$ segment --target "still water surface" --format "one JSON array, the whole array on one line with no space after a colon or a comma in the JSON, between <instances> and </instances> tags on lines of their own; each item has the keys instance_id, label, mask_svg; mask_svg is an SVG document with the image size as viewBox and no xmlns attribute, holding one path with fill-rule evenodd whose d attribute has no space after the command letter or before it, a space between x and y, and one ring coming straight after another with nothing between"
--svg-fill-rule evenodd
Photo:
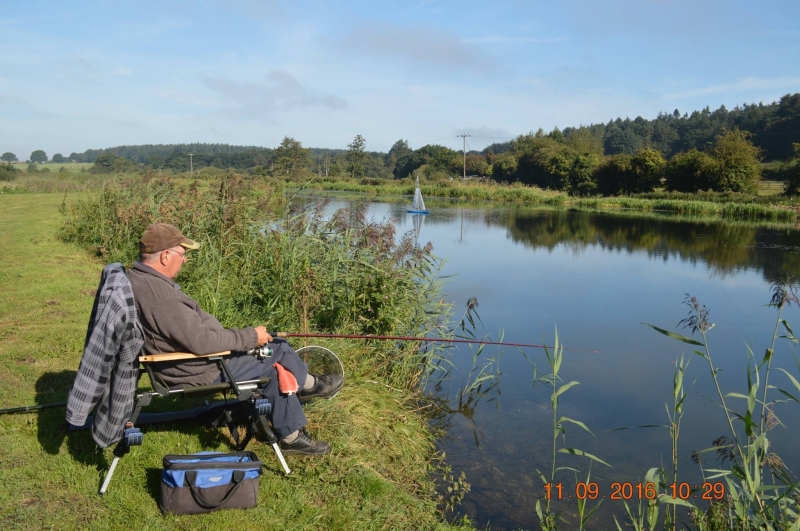
<instances>
[{"instance_id":1,"label":"still water surface","mask_svg":"<svg viewBox=\"0 0 800 531\"><path fill-rule=\"evenodd\" d=\"M688 396L680 434L679 482L702 483L701 468L690 460L691 452L712 446L712 440L729 432L721 410L708 399L717 400L706 360L690 353L694 347L667 338L640 323L646 322L687 335L677 324L689 314L683 302L688 293L710 309L710 320L717 325L707 335L724 393L746 391L748 344L760 361L772 338L778 310L768 307L771 283L786 272L800 276L800 231L789 228L644 217L619 214L504 207L435 205L419 230L419 245L432 242L435 254L446 260L442 274L452 275L444 288L448 299L461 309L470 297L477 297L482 327L477 334L516 343L552 344L555 327L565 347L601 353L565 351L561 378L581 382L560 397L559 414L584 422L595 436L569 424L561 446L575 447L597 456L611 466L591 465L591 476L603 495L610 495L612 482L642 482L647 469L671 463L670 434L665 427L612 431L616 428L667 423L665 404L672 404L673 365L682 354L690 361L685 384ZM534 503L545 495L537 469L549 475L552 459L552 413L548 388L534 382L532 366L518 350L504 346L502 351L486 347L483 357L499 356L499 395L484 398L474 409L454 413L445 419L448 436L439 443L456 475L463 471L472 487L458 510L484 529L539 529ZM774 411L783 423L771 432L774 448L791 470L799 471L800 404L778 403ZM455 372L433 390L450 399L451 409L458 410L457 391L465 386L474 359L469 347L454 349ZM405 212L406 204L372 203L368 217L394 219L399 233L414 229L414 218ZM591 521L593 529L616 529L612 515L624 521L623 502L606 500ZM789 345L779 339L774 364L800 376ZM590 463L584 458L559 454L558 465L577 468L584 480ZM570 524L559 527L577 528L574 499L553 503ZM527 357L542 371L549 369L543 350L526 350ZM564 484L564 496L574 491L575 473L565 469L556 476ZM795 307L784 310L783 317L800 328L800 311ZM787 376L774 372L770 383L792 390ZM334 200L331 209L354 206L352 201ZM705 467L716 468L720 463L706 453ZM743 412L743 402L730 399L729 405Z\"/></svg>"}]
</instances>

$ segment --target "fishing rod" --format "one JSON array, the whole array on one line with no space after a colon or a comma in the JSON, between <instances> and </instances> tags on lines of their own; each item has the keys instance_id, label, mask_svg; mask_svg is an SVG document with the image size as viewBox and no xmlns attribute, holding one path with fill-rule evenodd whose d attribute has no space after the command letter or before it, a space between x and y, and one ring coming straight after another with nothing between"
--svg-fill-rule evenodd
<instances>
[{"instance_id":1,"label":"fishing rod","mask_svg":"<svg viewBox=\"0 0 800 531\"><path fill-rule=\"evenodd\" d=\"M551 346L521 343L500 342L479 340L402 336L367 335L345 334L303 333L275 332L268 332L272 337L285 339L290 337L307 338L327 338L373 340L387 340L429 342L461 343L508 346L522 348L535 348L539 349L554 348ZM19 413L61 407L65 407L67 402L10 408L6 409L0 409L0 414ZM591 350L561 347L565 350L599 354L599 350ZM252 349L252 353L256 354L256 349Z\"/></svg>"},{"instance_id":2,"label":"fishing rod","mask_svg":"<svg viewBox=\"0 0 800 531\"><path fill-rule=\"evenodd\" d=\"M544 345L490 341L462 339L435 338L429 337L393 336L343 334L303 333L273 332L268 333L273 337L280 338L296 337L317 338L339 338L371 340L389 340L431 342L466 343L475 344L496 345L544 349L554 347ZM564 350L599 354L599 350L587 350L583 349L562 347Z\"/></svg>"},{"instance_id":3,"label":"fishing rod","mask_svg":"<svg viewBox=\"0 0 800 531\"><path fill-rule=\"evenodd\" d=\"M0 414L16 413L39 410L48 409L67 406L67 402L63 402L61 403L46 404L40 405L30 406L26 406L4 409L0 410Z\"/></svg>"}]
</instances>

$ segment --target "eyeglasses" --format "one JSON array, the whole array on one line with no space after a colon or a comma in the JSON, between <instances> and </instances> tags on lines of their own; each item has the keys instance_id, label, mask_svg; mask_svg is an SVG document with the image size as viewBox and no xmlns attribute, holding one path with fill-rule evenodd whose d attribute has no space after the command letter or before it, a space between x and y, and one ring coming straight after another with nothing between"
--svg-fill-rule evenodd
<instances>
[{"instance_id":1,"label":"eyeglasses","mask_svg":"<svg viewBox=\"0 0 800 531\"><path fill-rule=\"evenodd\" d=\"M186 262L187 259L185 255L186 255L186 251L181 252L176 250L170 249L167 250L171 252L177 254L181 257L182 262Z\"/></svg>"}]
</instances>

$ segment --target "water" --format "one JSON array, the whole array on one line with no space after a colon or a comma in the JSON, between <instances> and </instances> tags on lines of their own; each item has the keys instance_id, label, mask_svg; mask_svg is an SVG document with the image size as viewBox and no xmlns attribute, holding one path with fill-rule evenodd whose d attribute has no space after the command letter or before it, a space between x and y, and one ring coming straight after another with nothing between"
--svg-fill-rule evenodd
<instances>
[{"instance_id":1,"label":"water","mask_svg":"<svg viewBox=\"0 0 800 531\"><path fill-rule=\"evenodd\" d=\"M559 414L584 422L594 435L567 423L566 441L558 445L579 448L612 465L591 464L591 480L597 483L601 495L610 495L613 482L641 483L648 469L671 463L669 431L664 427L611 431L617 428L667 424L666 404L672 404L672 379L676 360L682 355L690 361L685 383L687 395L679 442L679 481L702 484L701 468L690 460L691 451L712 447L712 441L730 432L720 409L710 401L718 399L705 360L691 353L695 347L668 338L640 323L649 323L687 335L692 332L677 325L690 311L683 303L688 293L710 309L710 321L717 325L707 335L723 391L746 393L748 344L759 361L771 340L778 310L768 307L771 284L785 272L800 275L800 232L793 229L717 222L696 222L618 214L502 207L465 207L430 203L431 214L418 229L420 246L432 241L434 254L447 260L442 273L453 276L445 287L448 299L462 309L469 297L476 297L483 327L477 333L517 343L552 344L555 326L566 349L564 356L561 378L581 382L560 397ZM552 459L552 414L548 388L535 382L530 362L514 348L504 347L502 351L487 347L483 357L499 356L499 395L483 397L475 408L453 413L444 419L448 434L439 444L456 476L463 470L472 489L457 510L471 517L481 529L539 529L534 503L545 495L537 469L549 475ZM785 424L770 432L775 451L792 470L800 470L800 453L796 449L800 404L789 402L775 405L776 416ZM458 410L457 391L465 386L474 357L467 346L454 349L455 372L433 390L450 399L450 408ZM414 216L405 213L406 204L373 203L368 216L395 219L399 233L414 229ZM592 529L616 529L612 516L624 521L623 502L606 499L592 520ZM785 340L779 340L774 363L798 376L797 366ZM582 480L590 470L588 459L559 453L557 465L577 468ZM574 500L563 500L553 505L571 523L563 528L577 528ZM574 491L575 473L567 470L558 473L565 497ZM542 371L549 371L543 350L528 349L525 354ZM785 375L773 371L770 383L790 391L794 389ZM794 307L784 310L783 317L800 328L800 312ZM719 467L711 452L704 455L705 467ZM729 397L729 406L743 412L744 401ZM335 200L330 208L352 206L350 202Z\"/></svg>"}]
</instances>

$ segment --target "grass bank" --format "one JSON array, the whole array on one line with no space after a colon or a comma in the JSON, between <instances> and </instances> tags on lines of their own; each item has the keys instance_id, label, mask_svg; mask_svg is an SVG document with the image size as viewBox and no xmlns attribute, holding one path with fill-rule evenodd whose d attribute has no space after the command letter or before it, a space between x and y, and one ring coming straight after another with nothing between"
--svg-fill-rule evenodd
<instances>
[{"instance_id":1,"label":"grass bank","mask_svg":"<svg viewBox=\"0 0 800 531\"><path fill-rule=\"evenodd\" d=\"M433 181L422 184L422 192L426 199L436 198L463 201L483 201L526 204L536 206L564 207L588 210L631 210L647 213L660 212L737 221L797 223L800 210L800 199L785 197L776 193L776 183L763 183L759 193L754 195L731 193L700 192L696 194L655 192L628 197L574 197L562 192L542 189L517 183L505 184L475 180ZM60 171L47 173L21 173L12 181L0 181L0 194L20 193L55 192L63 193L99 190L110 183L131 180L146 180L152 178L147 175L133 174L102 175L85 172ZM413 195L415 185L411 179L393 180L367 178L361 179L339 178L313 178L309 176L306 181L289 181L267 177L259 178L263 182L283 187L288 190L349 192L363 194L369 197L400 197ZM197 171L193 180L186 174L168 177L185 184L196 182L203 188L227 173L223 169L214 171Z\"/></svg>"},{"instance_id":2,"label":"grass bank","mask_svg":"<svg viewBox=\"0 0 800 531\"><path fill-rule=\"evenodd\" d=\"M343 392L333 400L316 402L306 406L312 435L332 441L333 455L321 458L288 457L294 476L284 478L270 448L256 441L251 448L265 461L258 508L190 517L162 517L156 504L161 457L167 453L185 453L207 450L230 451L228 433L185 423L145 427L145 441L120 463L107 495L100 499L96 493L111 457L109 451L97 454L89 432L63 433L63 409L0 416L0 458L4 479L0 484L0 527L7 529L216 529L255 528L308 529L450 529L458 527L443 522L437 506L431 472L434 442L413 392L395 390L386 385L386 375L364 361L390 355L372 346L332 341L324 344L338 353L346 367L348 382ZM0 244L3 250L0 274L0 357L5 362L0 370L0 408L65 401L81 356L85 329L104 258L88 255L85 250L57 238L62 219L58 211L64 194L0 195ZM65 199L69 204L78 198L70 193ZM139 388L148 388L143 379Z\"/></svg>"},{"instance_id":3,"label":"grass bank","mask_svg":"<svg viewBox=\"0 0 800 531\"><path fill-rule=\"evenodd\" d=\"M520 184L502 184L473 181L441 181L422 184L421 191L426 198L439 198L524 203L534 205L566 207L591 210L619 210L624 209L648 212L669 212L684 215L715 217L722 219L779 222L796 222L798 218L798 206L795 201L775 196L762 197L731 194L702 194L694 196L687 194L653 194L642 197L592 197L588 198L574 197L562 192L541 189ZM290 183L286 186L323 191L359 192L371 196L411 196L414 192L414 184L408 179L397 181L386 181L378 179L347 180L322 179L304 183Z\"/></svg>"}]
</instances>

